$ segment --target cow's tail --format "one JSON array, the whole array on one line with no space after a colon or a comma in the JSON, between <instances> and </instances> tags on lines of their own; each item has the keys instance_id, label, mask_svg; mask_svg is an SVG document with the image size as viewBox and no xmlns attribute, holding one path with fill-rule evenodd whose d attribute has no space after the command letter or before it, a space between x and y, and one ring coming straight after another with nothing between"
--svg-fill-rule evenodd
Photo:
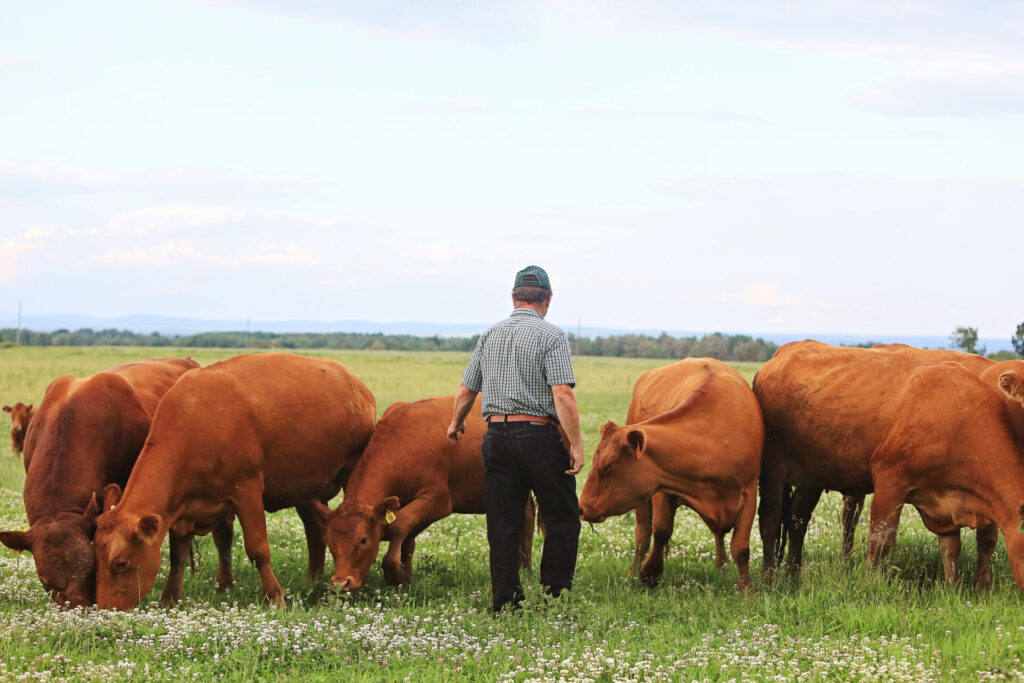
<instances>
[{"instance_id":1,"label":"cow's tail","mask_svg":"<svg viewBox=\"0 0 1024 683\"><path fill-rule=\"evenodd\" d=\"M781 505L778 526L778 534L775 546L772 550L774 555L776 567L781 567L783 561L789 533L793 523L792 508L792 503L794 488L787 483L783 483L782 490Z\"/></svg>"}]
</instances>

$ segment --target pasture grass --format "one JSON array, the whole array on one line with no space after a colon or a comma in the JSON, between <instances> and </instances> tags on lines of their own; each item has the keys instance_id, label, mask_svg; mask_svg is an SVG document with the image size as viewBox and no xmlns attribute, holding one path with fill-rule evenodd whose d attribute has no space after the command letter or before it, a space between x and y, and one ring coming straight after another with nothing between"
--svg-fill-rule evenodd
<instances>
[{"instance_id":1,"label":"pasture grass","mask_svg":"<svg viewBox=\"0 0 1024 683\"><path fill-rule=\"evenodd\" d=\"M0 679L193 679L416 680L550 680L555 681L726 680L999 680L1024 678L1022 596L1012 580L1002 542L996 555L993 592L979 595L969 585L943 586L937 544L912 510L905 511L897 549L882 571L864 573L865 521L859 526L854 560L845 562L839 555L839 496L825 494L807 535L804 574L765 585L756 579L762 551L758 537L751 544L756 591L748 597L735 592L736 568L713 569L714 539L694 513L681 509L661 586L649 590L625 575L632 556L631 514L582 531L576 587L565 599L549 603L539 598L536 571L523 575L529 598L521 614L491 617L486 540L482 516L452 516L426 530L418 539L413 582L407 587L387 587L377 564L361 594L342 597L329 591L326 577L308 586L305 581L306 551L301 524L292 510L267 516L274 569L287 594L288 609L262 608L257 574L245 558L238 529L234 544L236 585L222 594L214 589L216 558L210 538L198 539L199 571L186 574L183 606L165 611L156 605L166 571L142 606L134 612L58 611L43 593L29 556L0 550ZM451 393L458 384L467 353L307 352L340 360L364 380L377 397L379 414L392 402ZM83 375L161 352L155 348L21 348L0 350L0 404L39 401L49 381L63 373ZM623 421L636 377L662 360L576 358L577 388L588 461L603 420ZM9 417L3 413L0 455L0 529L26 528L20 492L25 473L8 445ZM204 365L235 355L233 350L185 350ZM973 533L964 533L963 567L970 575L975 556ZM757 364L736 364L751 380ZM542 540L537 536L534 563L539 564Z\"/></svg>"}]
</instances>

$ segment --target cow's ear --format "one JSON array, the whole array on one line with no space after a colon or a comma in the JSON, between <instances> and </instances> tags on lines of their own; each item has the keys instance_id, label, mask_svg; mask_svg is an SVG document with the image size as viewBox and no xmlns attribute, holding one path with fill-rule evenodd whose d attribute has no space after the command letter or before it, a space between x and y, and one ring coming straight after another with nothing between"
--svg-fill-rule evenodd
<instances>
[{"instance_id":1,"label":"cow's ear","mask_svg":"<svg viewBox=\"0 0 1024 683\"><path fill-rule=\"evenodd\" d=\"M8 413L12 413L12 407L8 405L6 405L2 407L3 412Z\"/></svg>"},{"instance_id":2,"label":"cow's ear","mask_svg":"<svg viewBox=\"0 0 1024 683\"><path fill-rule=\"evenodd\" d=\"M627 442L634 451L637 458L644 454L646 449L646 436L644 431L640 429L632 429L627 434Z\"/></svg>"},{"instance_id":3,"label":"cow's ear","mask_svg":"<svg viewBox=\"0 0 1024 683\"><path fill-rule=\"evenodd\" d=\"M161 517L156 514L148 514L140 518L135 533L136 537L145 544L151 544L160 540L158 534L161 521Z\"/></svg>"},{"instance_id":4,"label":"cow's ear","mask_svg":"<svg viewBox=\"0 0 1024 683\"><path fill-rule=\"evenodd\" d=\"M86 532L91 538L95 532L96 524L95 520L100 511L100 506L95 493L94 491L89 503L84 511L82 515L82 523Z\"/></svg>"},{"instance_id":5,"label":"cow's ear","mask_svg":"<svg viewBox=\"0 0 1024 683\"><path fill-rule=\"evenodd\" d=\"M607 435L612 432L618 428L616 424L611 421L609 421L601 425L600 432L602 439L606 438Z\"/></svg>"},{"instance_id":6,"label":"cow's ear","mask_svg":"<svg viewBox=\"0 0 1024 683\"><path fill-rule=\"evenodd\" d=\"M33 404L29 404L26 409L29 413L30 412L33 410L34 404L33 402Z\"/></svg>"},{"instance_id":7,"label":"cow's ear","mask_svg":"<svg viewBox=\"0 0 1024 683\"><path fill-rule=\"evenodd\" d=\"M327 520L332 512L329 506L318 500L313 500L313 512L318 522L321 526L325 525Z\"/></svg>"},{"instance_id":8,"label":"cow's ear","mask_svg":"<svg viewBox=\"0 0 1024 683\"><path fill-rule=\"evenodd\" d=\"M999 385L1006 395L1020 403L1024 403L1024 379L1016 372L1011 370L1001 374L999 378Z\"/></svg>"},{"instance_id":9,"label":"cow's ear","mask_svg":"<svg viewBox=\"0 0 1024 683\"><path fill-rule=\"evenodd\" d=\"M395 513L400 509L400 502L397 496L392 496L385 499L374 508L374 518L379 523L390 524L395 518Z\"/></svg>"},{"instance_id":10,"label":"cow's ear","mask_svg":"<svg viewBox=\"0 0 1024 683\"><path fill-rule=\"evenodd\" d=\"M120 486L115 483L111 483L104 488L103 495L103 503L102 507L104 511L112 511L120 501L122 496L122 491Z\"/></svg>"},{"instance_id":11,"label":"cow's ear","mask_svg":"<svg viewBox=\"0 0 1024 683\"><path fill-rule=\"evenodd\" d=\"M20 553L27 550L31 552L32 540L29 532L19 531L2 531L0 534L0 543L13 550Z\"/></svg>"}]
</instances>

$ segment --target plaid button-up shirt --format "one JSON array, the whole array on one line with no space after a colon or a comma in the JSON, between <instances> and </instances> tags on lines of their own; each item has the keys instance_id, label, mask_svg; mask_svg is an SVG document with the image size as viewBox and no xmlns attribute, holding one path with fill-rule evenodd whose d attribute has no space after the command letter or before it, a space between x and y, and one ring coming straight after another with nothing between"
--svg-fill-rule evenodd
<instances>
[{"instance_id":1,"label":"plaid button-up shirt","mask_svg":"<svg viewBox=\"0 0 1024 683\"><path fill-rule=\"evenodd\" d=\"M568 338L564 331L543 319L540 314L529 308L515 308L510 317L492 326L479 339L463 377L463 383L468 389L482 393L482 411L485 418L491 415L524 414L557 418L554 400L550 386L565 384L575 387L575 381Z\"/></svg>"}]
</instances>

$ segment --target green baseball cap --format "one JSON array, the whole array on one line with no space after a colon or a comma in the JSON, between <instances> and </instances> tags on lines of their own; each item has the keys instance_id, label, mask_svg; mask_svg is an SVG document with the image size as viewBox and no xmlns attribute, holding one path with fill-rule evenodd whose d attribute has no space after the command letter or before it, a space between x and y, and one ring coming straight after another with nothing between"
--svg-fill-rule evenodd
<instances>
[{"instance_id":1,"label":"green baseball cap","mask_svg":"<svg viewBox=\"0 0 1024 683\"><path fill-rule=\"evenodd\" d=\"M540 267L531 265L521 270L516 274L514 288L522 286L535 286L544 288L550 290L551 288L550 281L547 273Z\"/></svg>"}]
</instances>

